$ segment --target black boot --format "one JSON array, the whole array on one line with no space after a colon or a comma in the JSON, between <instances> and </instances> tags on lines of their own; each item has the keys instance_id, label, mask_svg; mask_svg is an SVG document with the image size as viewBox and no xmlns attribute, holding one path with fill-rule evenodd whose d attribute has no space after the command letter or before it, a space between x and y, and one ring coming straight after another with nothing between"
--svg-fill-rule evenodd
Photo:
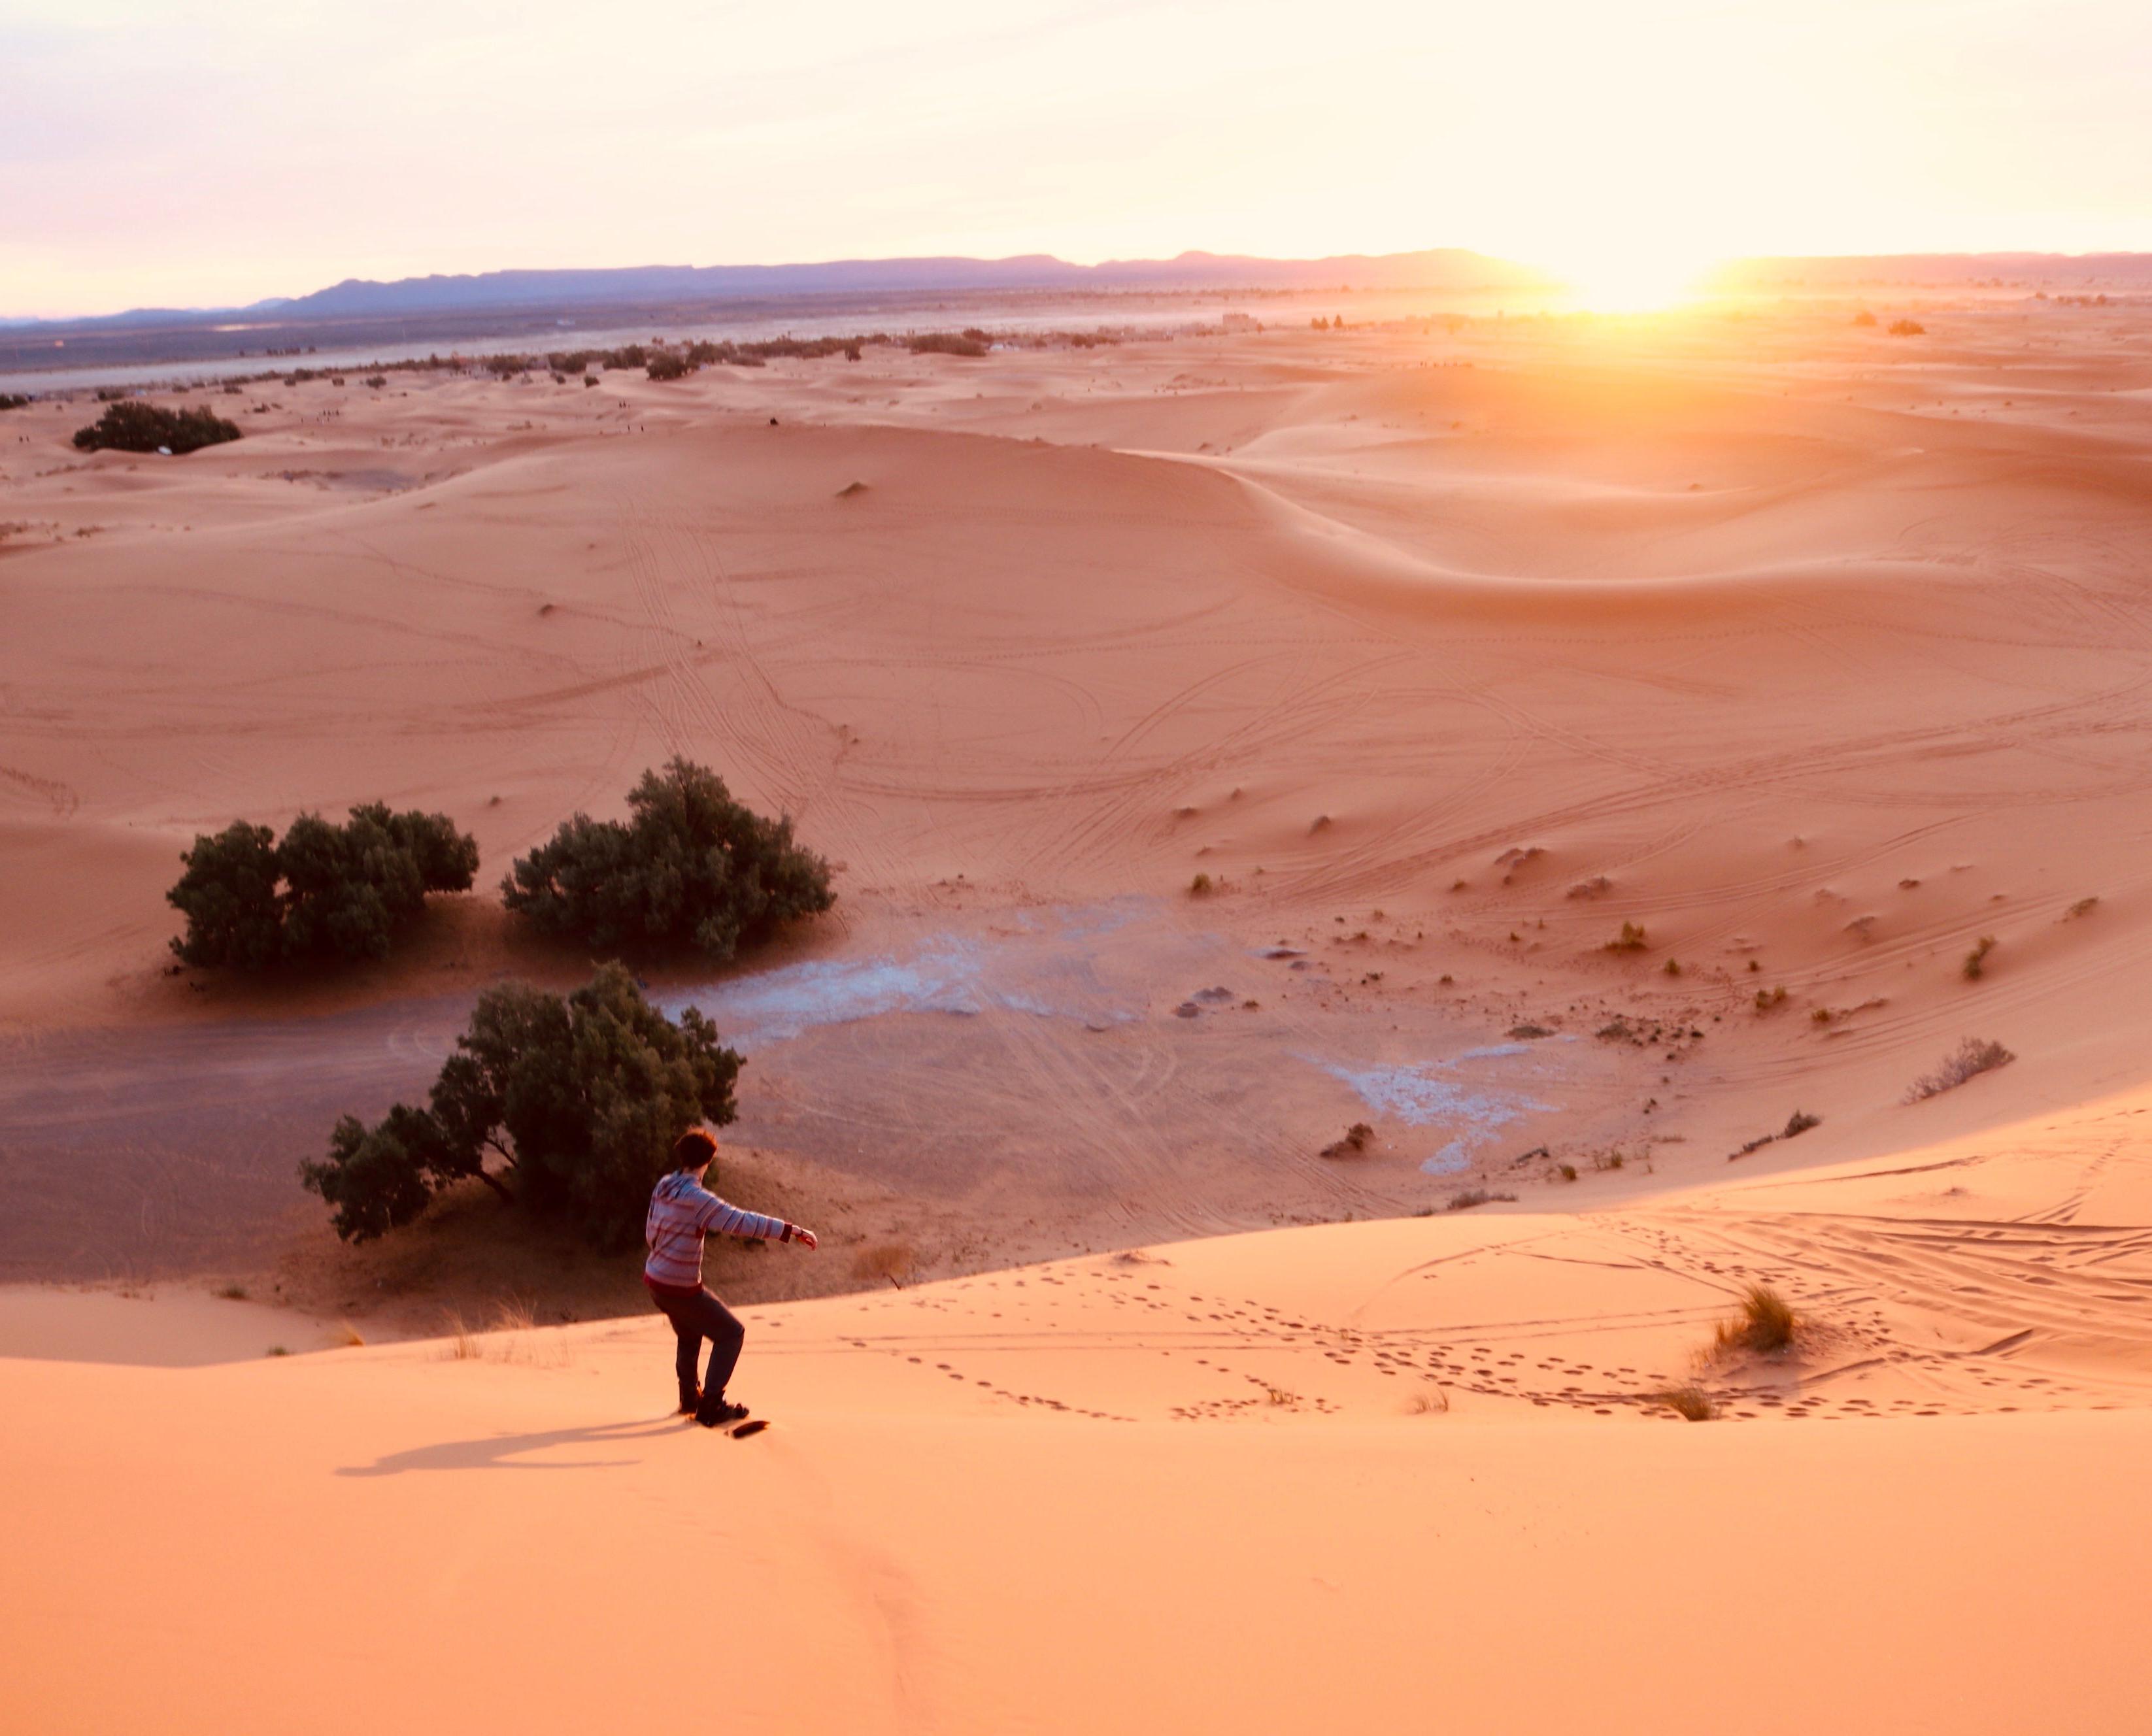
<instances>
[{"instance_id":1,"label":"black boot","mask_svg":"<svg viewBox=\"0 0 2152 1736\"><path fill-rule=\"evenodd\" d=\"M713 1399L706 1398L696 1414L696 1420L705 1428L725 1427L745 1419L749 1414L748 1407L727 1401L720 1393Z\"/></svg>"}]
</instances>

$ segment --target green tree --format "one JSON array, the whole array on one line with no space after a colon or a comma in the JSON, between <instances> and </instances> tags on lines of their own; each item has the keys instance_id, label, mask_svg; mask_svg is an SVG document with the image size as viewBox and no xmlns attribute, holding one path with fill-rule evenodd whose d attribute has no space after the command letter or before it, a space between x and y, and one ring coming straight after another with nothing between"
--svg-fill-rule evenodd
<instances>
[{"instance_id":1,"label":"green tree","mask_svg":"<svg viewBox=\"0 0 2152 1736\"><path fill-rule=\"evenodd\" d=\"M218 417L207 409L168 410L136 399L109 404L95 424L76 431L73 444L85 451L104 448L148 454L163 448L181 455L208 445L237 440L242 437L238 425Z\"/></svg>"},{"instance_id":2,"label":"green tree","mask_svg":"<svg viewBox=\"0 0 2152 1736\"><path fill-rule=\"evenodd\" d=\"M171 945L187 963L260 970L282 961L323 958L350 961L386 957L397 931L420 913L427 892L469 891L480 861L475 841L442 814L395 813L377 803L354 808L343 825L302 813L277 843L271 830L237 822L215 837L200 837L182 859L187 871L166 896L188 917L187 932Z\"/></svg>"},{"instance_id":3,"label":"green tree","mask_svg":"<svg viewBox=\"0 0 2152 1736\"><path fill-rule=\"evenodd\" d=\"M457 833L446 815L393 812L378 803L353 809L344 825L332 825L314 815L296 818L277 850L287 885L284 951L287 958L331 957L353 961L387 957L394 932L421 913L426 892L469 890L479 861L475 840Z\"/></svg>"},{"instance_id":4,"label":"green tree","mask_svg":"<svg viewBox=\"0 0 2152 1736\"><path fill-rule=\"evenodd\" d=\"M617 962L602 966L588 985L564 998L522 983L486 990L434 1084L424 1110L398 1104L372 1129L350 1116L338 1122L326 1158L301 1164L302 1183L332 1205L333 1226L345 1240L366 1241L414 1220L441 1187L475 1176L523 1210L575 1224L596 1246L631 1245L639 1234L651 1186L669 1165L672 1145L683 1128L699 1121L721 1125L732 1120L740 1056L720 1044L714 1026L692 1008L675 1024L645 1000L628 972ZM505 1163L500 1174L485 1167L490 1153Z\"/></svg>"},{"instance_id":5,"label":"green tree","mask_svg":"<svg viewBox=\"0 0 2152 1736\"><path fill-rule=\"evenodd\" d=\"M834 902L826 861L794 843L789 819L767 820L733 800L723 780L707 769L676 757L661 771L647 771L628 798L629 821L595 821L578 813L530 856L517 860L502 886L506 905L549 931L576 937L601 951L697 948L720 960L769 939L784 921L828 910Z\"/></svg>"},{"instance_id":6,"label":"green tree","mask_svg":"<svg viewBox=\"0 0 2152 1736\"><path fill-rule=\"evenodd\" d=\"M187 917L187 932L170 943L178 957L190 965L261 970L282 957L283 907L277 886L281 876L273 830L236 820L222 834L197 836L194 847L181 855L185 872L166 896Z\"/></svg>"}]
</instances>

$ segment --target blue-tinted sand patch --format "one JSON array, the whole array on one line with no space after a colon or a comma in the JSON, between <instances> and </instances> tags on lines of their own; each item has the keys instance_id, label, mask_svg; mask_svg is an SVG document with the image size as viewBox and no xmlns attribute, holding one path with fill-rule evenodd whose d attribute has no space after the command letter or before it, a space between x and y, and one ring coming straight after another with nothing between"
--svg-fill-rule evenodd
<instances>
[{"instance_id":1,"label":"blue-tinted sand patch","mask_svg":"<svg viewBox=\"0 0 2152 1736\"><path fill-rule=\"evenodd\" d=\"M728 1044L745 1050L796 1038L811 1028L904 1013L974 1016L994 1010L1075 1019L1097 1027L1142 1018L1147 1008L1140 995L1114 989L1099 977L1085 945L1137 921L1153 901L1124 898L1102 906L1021 913L1008 931L982 937L937 937L900 956L808 962L660 995L657 1002L671 1018L692 1005L713 1020Z\"/></svg>"},{"instance_id":2,"label":"blue-tinted sand patch","mask_svg":"<svg viewBox=\"0 0 2152 1736\"><path fill-rule=\"evenodd\" d=\"M901 1013L979 1013L989 1002L980 983L984 963L981 948L972 943L945 942L905 958L809 962L738 978L714 987L683 991L660 997L660 1004L671 1018L692 1005L713 1019L729 1045L745 1049L796 1038L810 1028Z\"/></svg>"},{"instance_id":3,"label":"blue-tinted sand patch","mask_svg":"<svg viewBox=\"0 0 2152 1736\"><path fill-rule=\"evenodd\" d=\"M1471 1150L1512 1122L1550 1107L1528 1096L1433 1075L1465 1061L1496 1061L1530 1052L1527 1044L1499 1044L1465 1052L1444 1060L1358 1068L1319 1059L1315 1063L1350 1086L1374 1112L1417 1126L1442 1124L1454 1129L1454 1137L1419 1165L1426 1174L1455 1174L1469 1166Z\"/></svg>"}]
</instances>

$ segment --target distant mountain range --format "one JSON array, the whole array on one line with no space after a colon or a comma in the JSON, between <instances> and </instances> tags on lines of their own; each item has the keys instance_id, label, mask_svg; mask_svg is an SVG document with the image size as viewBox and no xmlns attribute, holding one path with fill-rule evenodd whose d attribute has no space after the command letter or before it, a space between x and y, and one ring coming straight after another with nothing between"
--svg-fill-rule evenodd
<instances>
[{"instance_id":1,"label":"distant mountain range","mask_svg":"<svg viewBox=\"0 0 2152 1736\"><path fill-rule=\"evenodd\" d=\"M1111 261L1085 266L1042 254L991 260L952 257L861 260L771 266L659 266L604 269L519 270L383 281L350 279L303 297L266 299L244 307L195 310L140 309L88 319L0 320L6 326L171 325L198 319L270 317L280 322L568 306L584 308L805 295L1221 288L1520 288L1548 287L1545 273L1466 250L1441 249L1382 256L1343 256L1313 260L1276 260L1191 251L1167 261Z\"/></svg>"},{"instance_id":2,"label":"distant mountain range","mask_svg":"<svg viewBox=\"0 0 2152 1736\"><path fill-rule=\"evenodd\" d=\"M714 322L901 330L993 318L992 307L952 307L947 298L1224 292L1382 290L1530 293L1559 289L1559 281L1535 268L1464 249L1439 249L1396 254L1284 260L1189 251L1167 260L1111 261L1084 266L1041 254L993 260L950 257L840 261L811 264L510 271L376 282L353 278L302 297L266 299L242 307L140 310L83 319L0 319L0 370L84 374L153 364L213 363L322 353L380 357L393 348L552 343L563 329L683 328ZM2152 254L2058 255L2020 253L1752 259L1729 263L1714 278L1719 290L1767 294L2003 286L2022 291L2152 292ZM1105 306L1070 320L1111 319Z\"/></svg>"}]
</instances>

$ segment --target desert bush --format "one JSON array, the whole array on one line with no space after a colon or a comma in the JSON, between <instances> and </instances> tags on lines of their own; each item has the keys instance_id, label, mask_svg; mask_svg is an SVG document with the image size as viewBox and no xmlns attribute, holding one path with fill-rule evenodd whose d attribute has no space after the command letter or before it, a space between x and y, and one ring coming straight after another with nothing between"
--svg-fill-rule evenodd
<instances>
[{"instance_id":1,"label":"desert bush","mask_svg":"<svg viewBox=\"0 0 2152 1736\"><path fill-rule=\"evenodd\" d=\"M77 430L73 438L76 448L86 450L106 449L150 454L166 448L175 456L241 438L241 430L234 424L218 417L207 409L169 410L143 402L129 400L110 404L94 424Z\"/></svg>"},{"instance_id":2,"label":"desert bush","mask_svg":"<svg viewBox=\"0 0 2152 1736\"><path fill-rule=\"evenodd\" d=\"M1475 1187L1463 1190L1450 1197L1444 1209L1453 1212L1468 1210L1490 1202L1514 1202L1516 1197L1513 1193L1491 1190Z\"/></svg>"},{"instance_id":3,"label":"desert bush","mask_svg":"<svg viewBox=\"0 0 2152 1736\"><path fill-rule=\"evenodd\" d=\"M1759 989L1754 998L1754 1003L1758 1013L1769 1012L1782 1005L1787 998L1787 992L1783 986L1777 986L1768 991Z\"/></svg>"},{"instance_id":4,"label":"desert bush","mask_svg":"<svg viewBox=\"0 0 2152 1736\"><path fill-rule=\"evenodd\" d=\"M1611 952L1625 953L1644 950L1647 944L1647 931L1642 926L1625 921L1617 937L1606 944L1605 950Z\"/></svg>"},{"instance_id":5,"label":"desert bush","mask_svg":"<svg viewBox=\"0 0 2152 1736\"><path fill-rule=\"evenodd\" d=\"M683 378L694 370L694 367L680 355L667 351L656 351L650 354L646 364L647 378L654 382L670 381Z\"/></svg>"},{"instance_id":6,"label":"desert bush","mask_svg":"<svg viewBox=\"0 0 2152 1736\"><path fill-rule=\"evenodd\" d=\"M1204 897L1211 894L1216 888L1211 876L1206 872L1198 872L1194 876L1188 888L1189 896L1192 897Z\"/></svg>"},{"instance_id":7,"label":"desert bush","mask_svg":"<svg viewBox=\"0 0 2152 1736\"><path fill-rule=\"evenodd\" d=\"M10 411L28 406L33 400L27 395L0 393L0 412Z\"/></svg>"},{"instance_id":8,"label":"desert bush","mask_svg":"<svg viewBox=\"0 0 2152 1736\"><path fill-rule=\"evenodd\" d=\"M978 357L987 353L987 343L972 337L948 332L929 332L913 336L907 340L907 347L913 354L937 353L964 357Z\"/></svg>"},{"instance_id":9,"label":"desert bush","mask_svg":"<svg viewBox=\"0 0 2152 1736\"><path fill-rule=\"evenodd\" d=\"M377 373L366 378L363 383L368 388L378 391L385 388L387 383L385 376Z\"/></svg>"},{"instance_id":10,"label":"desert bush","mask_svg":"<svg viewBox=\"0 0 2152 1736\"><path fill-rule=\"evenodd\" d=\"M1997 943L1995 936L1981 936L1962 962L1962 972L1967 980L1977 981L1984 975L1984 962Z\"/></svg>"},{"instance_id":11,"label":"desert bush","mask_svg":"<svg viewBox=\"0 0 2152 1736\"><path fill-rule=\"evenodd\" d=\"M1739 1317L1719 1324L1715 1335L1715 1344L1719 1350L1744 1350L1774 1354L1790 1347L1801 1322L1793 1309L1776 1292L1762 1284L1750 1284L1743 1293Z\"/></svg>"},{"instance_id":12,"label":"desert bush","mask_svg":"<svg viewBox=\"0 0 2152 1736\"><path fill-rule=\"evenodd\" d=\"M1374 1140L1374 1129L1368 1123L1357 1122L1351 1124L1343 1138L1323 1148L1319 1155L1328 1160L1364 1155Z\"/></svg>"},{"instance_id":13,"label":"desert bush","mask_svg":"<svg viewBox=\"0 0 2152 1736\"><path fill-rule=\"evenodd\" d=\"M1781 1133L1777 1136L1781 1139L1792 1139L1821 1124L1820 1117L1797 1109L1792 1113Z\"/></svg>"},{"instance_id":14,"label":"desert bush","mask_svg":"<svg viewBox=\"0 0 2152 1736\"><path fill-rule=\"evenodd\" d=\"M676 757L661 771L647 771L628 797L629 820L596 822L579 813L561 826L553 839L515 864L502 886L506 904L545 931L576 937L599 949L699 950L721 960L770 937L784 921L828 910L835 901L826 861L794 843L789 819L766 820L733 800L722 779L707 769Z\"/></svg>"},{"instance_id":15,"label":"desert bush","mask_svg":"<svg viewBox=\"0 0 2152 1736\"><path fill-rule=\"evenodd\" d=\"M1967 1037L1935 1070L1917 1079L1907 1090L1904 1101L1911 1104L1958 1087L1978 1074L2001 1068L2015 1059L2014 1053L1998 1042Z\"/></svg>"},{"instance_id":16,"label":"desert bush","mask_svg":"<svg viewBox=\"0 0 2152 1736\"><path fill-rule=\"evenodd\" d=\"M261 969L277 962L282 956L282 900L278 888L281 877L273 830L236 820L222 834L197 836L193 848L181 855L185 871L166 899L187 916L187 933L171 941L172 949L183 962L200 966Z\"/></svg>"},{"instance_id":17,"label":"desert bush","mask_svg":"<svg viewBox=\"0 0 2152 1736\"><path fill-rule=\"evenodd\" d=\"M601 966L589 984L565 998L518 982L485 990L422 1109L398 1103L372 1129L350 1115L338 1122L325 1158L302 1162L302 1183L332 1206L333 1228L346 1241L365 1241L414 1221L443 1187L476 1178L519 1209L571 1223L598 1247L630 1246L640 1232L650 1188L671 1164L671 1146L683 1127L701 1121L719 1126L733 1119L739 1055L719 1044L714 1026L692 1008L675 1024L646 1001L627 968L616 962ZM485 1168L489 1152L508 1160L501 1175Z\"/></svg>"},{"instance_id":18,"label":"desert bush","mask_svg":"<svg viewBox=\"0 0 2152 1736\"><path fill-rule=\"evenodd\" d=\"M378 803L353 809L343 825L302 814L278 843L271 829L236 820L221 834L200 836L182 858L185 871L166 899L188 918L185 934L171 941L172 951L189 965L258 970L284 962L315 958L352 960L386 957L398 930L421 912L427 892L466 891L471 886L479 860L476 845L444 815L393 811Z\"/></svg>"},{"instance_id":19,"label":"desert bush","mask_svg":"<svg viewBox=\"0 0 2152 1736\"><path fill-rule=\"evenodd\" d=\"M1888 328L1890 334L1898 336L1925 335L1925 327L1921 323L1909 318L1901 318L1893 322Z\"/></svg>"},{"instance_id":20,"label":"desert bush","mask_svg":"<svg viewBox=\"0 0 2152 1736\"><path fill-rule=\"evenodd\" d=\"M1851 324L1857 327L1874 327L1878 322L1872 312L1864 309L1857 312L1851 320Z\"/></svg>"}]
</instances>

